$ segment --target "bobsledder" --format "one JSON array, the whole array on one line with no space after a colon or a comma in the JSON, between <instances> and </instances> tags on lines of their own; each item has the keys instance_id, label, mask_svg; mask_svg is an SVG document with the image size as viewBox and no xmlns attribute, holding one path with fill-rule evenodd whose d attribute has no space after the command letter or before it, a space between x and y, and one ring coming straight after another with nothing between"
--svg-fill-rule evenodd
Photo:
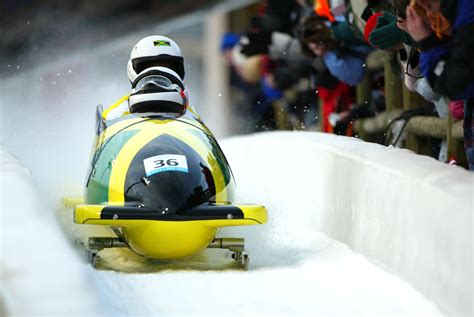
<instances>
[{"instance_id":1,"label":"bobsledder","mask_svg":"<svg viewBox=\"0 0 474 317\"><path fill-rule=\"evenodd\" d=\"M115 237L105 236L90 237L85 247L92 263L96 263L98 251L108 248L127 248L144 257L161 260L176 259L196 254L207 248L218 248L231 250L233 259L240 265L247 266L249 259L244 247L244 238L215 238L219 228L263 224L267 222L267 213L265 207L258 205L242 205L233 203L234 180L229 164L211 131L205 126L195 109L189 106L181 75L168 67L158 66L146 67L140 72L140 65L132 58L130 64L136 72L130 79L132 83L132 93L127 97L129 113L112 119L98 105L96 117L96 136L82 201L69 202L74 208L74 223L104 226L114 232ZM175 43L170 40L152 41L165 46ZM138 57L143 61L150 62L150 58Z\"/></svg>"}]
</instances>

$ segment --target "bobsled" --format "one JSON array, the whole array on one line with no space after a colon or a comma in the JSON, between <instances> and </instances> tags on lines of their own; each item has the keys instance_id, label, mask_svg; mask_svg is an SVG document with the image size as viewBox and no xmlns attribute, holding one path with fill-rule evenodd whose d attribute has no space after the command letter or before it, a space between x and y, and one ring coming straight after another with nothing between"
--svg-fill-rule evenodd
<instances>
[{"instance_id":1,"label":"bobsled","mask_svg":"<svg viewBox=\"0 0 474 317\"><path fill-rule=\"evenodd\" d=\"M96 134L85 184L83 202L74 208L74 223L81 224L105 226L111 229L116 237L89 237L87 248L93 260L103 248L125 247L144 257L155 259L171 260L196 254L207 248L221 248L230 250L235 261L243 265L248 265L248 255L244 249L244 238L216 238L219 228L233 226L261 225L267 222L267 211L263 205L234 204L234 178L228 162L213 134L205 125L198 114L190 108L181 116L151 113L130 114L109 122L102 120L102 107L98 106L96 116Z\"/></svg>"}]
</instances>

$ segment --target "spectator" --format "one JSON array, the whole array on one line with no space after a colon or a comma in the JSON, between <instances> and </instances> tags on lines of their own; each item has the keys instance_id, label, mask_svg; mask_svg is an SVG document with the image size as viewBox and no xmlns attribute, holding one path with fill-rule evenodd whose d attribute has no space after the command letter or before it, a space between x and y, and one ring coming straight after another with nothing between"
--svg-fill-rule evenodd
<instances>
[{"instance_id":1,"label":"spectator","mask_svg":"<svg viewBox=\"0 0 474 317\"><path fill-rule=\"evenodd\" d=\"M470 0L441 0L416 0L406 8L407 28L411 36L417 43L421 51L420 61L422 73L428 80L433 90L453 100L465 100L464 119L464 139L466 154L470 170L474 170L474 142L473 137L474 123L472 110L474 102L474 60L472 56L472 49L474 45L474 39L472 35L474 31L474 2Z\"/></svg>"},{"instance_id":2,"label":"spectator","mask_svg":"<svg viewBox=\"0 0 474 317\"><path fill-rule=\"evenodd\" d=\"M353 95L354 93L350 86L356 84L361 81L366 71L365 62L366 55L371 49L355 37L349 27L345 22L336 22L329 26L325 20L317 16L314 16L307 19L303 25L303 29L301 33L301 43L303 50L306 54L314 59L313 68L319 79L317 90L322 101L322 119L323 131L350 135L352 134L350 125L345 124L341 126L343 128L334 129L338 120L329 120L336 117L332 114L335 114L347 111L354 100Z\"/></svg>"},{"instance_id":3,"label":"spectator","mask_svg":"<svg viewBox=\"0 0 474 317\"><path fill-rule=\"evenodd\" d=\"M367 55L371 50L370 47L359 41L353 35L345 22L338 23L328 26L324 20L315 16L309 18L305 21L302 42L304 50L314 57L321 57L325 65L331 74L342 82L351 85L355 85L361 81L365 73L365 59Z\"/></svg>"}]
</instances>

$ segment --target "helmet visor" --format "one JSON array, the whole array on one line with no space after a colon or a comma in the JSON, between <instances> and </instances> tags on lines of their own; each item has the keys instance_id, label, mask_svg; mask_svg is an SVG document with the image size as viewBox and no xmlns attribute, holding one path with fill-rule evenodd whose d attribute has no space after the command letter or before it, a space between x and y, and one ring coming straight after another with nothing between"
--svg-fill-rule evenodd
<instances>
[{"instance_id":1,"label":"helmet visor","mask_svg":"<svg viewBox=\"0 0 474 317\"><path fill-rule=\"evenodd\" d=\"M143 78L138 81L134 87L135 92L136 91L140 91L145 90L148 88L152 89L150 90L155 90L156 88L160 88L166 90L174 90L175 88L171 80L163 76L159 75L151 75Z\"/></svg>"}]
</instances>

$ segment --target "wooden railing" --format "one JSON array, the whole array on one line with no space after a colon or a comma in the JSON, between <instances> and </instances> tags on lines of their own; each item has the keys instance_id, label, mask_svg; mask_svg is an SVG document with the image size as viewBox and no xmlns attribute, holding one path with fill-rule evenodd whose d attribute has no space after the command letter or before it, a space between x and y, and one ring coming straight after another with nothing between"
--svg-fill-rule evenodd
<instances>
[{"instance_id":1,"label":"wooden railing","mask_svg":"<svg viewBox=\"0 0 474 317\"><path fill-rule=\"evenodd\" d=\"M432 151L429 138L435 138L447 141L447 157L456 157L459 165L466 165L466 159L463 144L463 136L462 121L455 122L449 113L447 118L443 118L432 116L414 116L408 122L405 129L406 135L405 148L409 149L420 154L430 155ZM417 108L426 107L427 103L419 94L409 91L402 83L395 69L396 65L390 62L390 57L388 53L383 63L385 83L386 111L373 118L356 120L354 127L356 132L360 138L368 141L372 141L375 135L384 133L389 123L404 111ZM367 83L363 82L357 86L357 99L364 98L358 96L366 96L370 87Z\"/></svg>"}]
</instances>

